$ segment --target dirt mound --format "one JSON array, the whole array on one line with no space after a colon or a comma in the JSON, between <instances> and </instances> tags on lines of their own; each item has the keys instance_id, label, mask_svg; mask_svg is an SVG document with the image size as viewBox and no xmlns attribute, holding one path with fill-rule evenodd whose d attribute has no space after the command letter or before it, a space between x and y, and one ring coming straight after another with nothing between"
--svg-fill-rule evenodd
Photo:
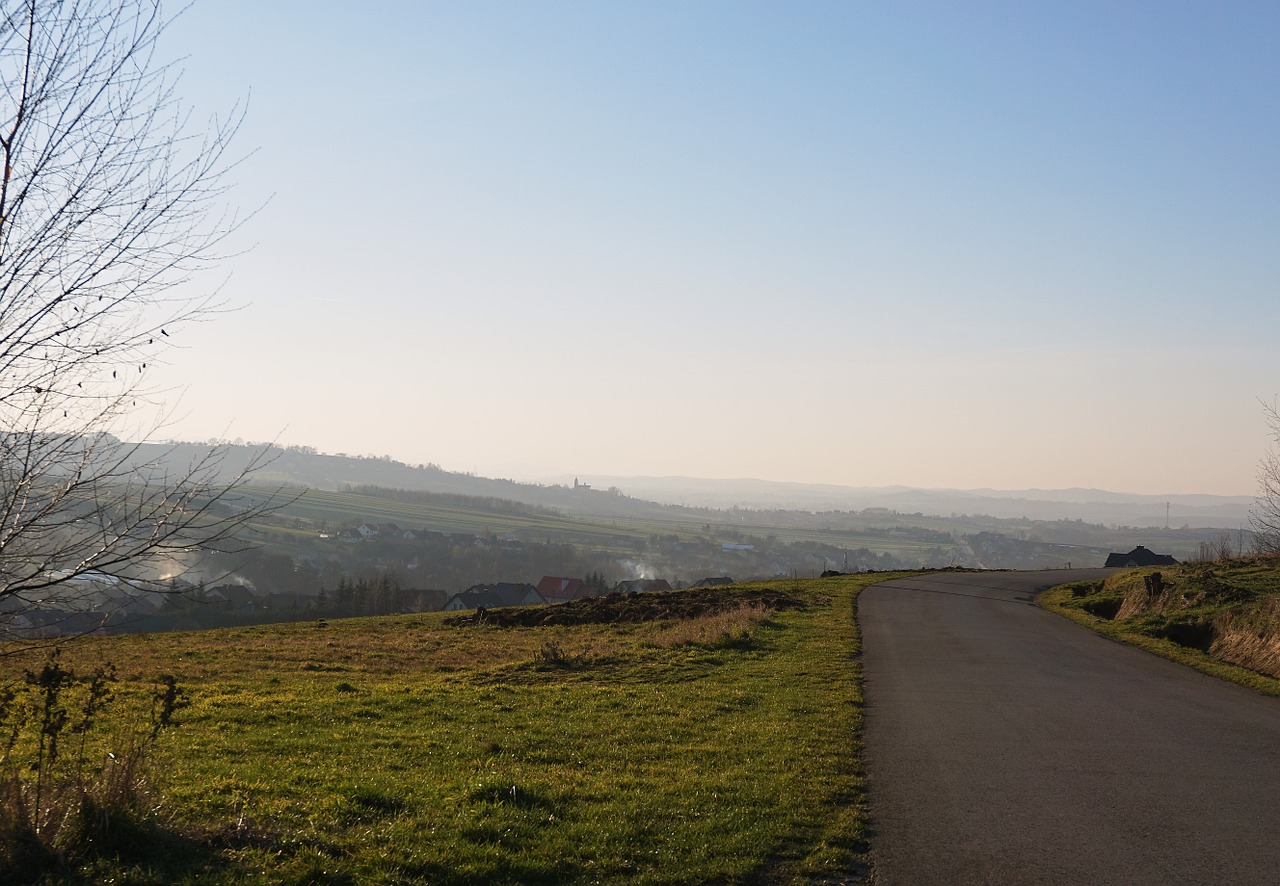
<instances>
[{"instance_id":1,"label":"dirt mound","mask_svg":"<svg viewBox=\"0 0 1280 886\"><path fill-rule=\"evenodd\" d=\"M532 627L544 625L570 625L638 622L699 617L752 605L778 610L805 608L805 601L783 591L768 589L726 590L721 587L695 590L625 594L615 593L550 606L491 609L478 609L471 613L446 619L445 624L455 626L490 625L505 627Z\"/></svg>"}]
</instances>

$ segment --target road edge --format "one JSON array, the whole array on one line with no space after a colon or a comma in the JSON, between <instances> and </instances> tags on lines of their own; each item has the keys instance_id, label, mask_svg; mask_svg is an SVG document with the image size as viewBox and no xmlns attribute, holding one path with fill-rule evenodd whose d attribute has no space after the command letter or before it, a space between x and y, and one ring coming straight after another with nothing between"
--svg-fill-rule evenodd
<instances>
[{"instance_id":1,"label":"road edge","mask_svg":"<svg viewBox=\"0 0 1280 886\"><path fill-rule=\"evenodd\" d=\"M1040 608L1069 620L1096 634L1194 669L1209 676L1227 681L1264 695L1280 697L1280 680L1216 659L1205 653L1176 644L1171 641L1151 637L1131 630L1078 609L1062 605L1078 582L1069 582L1046 589L1035 596L1035 602Z\"/></svg>"}]
</instances>

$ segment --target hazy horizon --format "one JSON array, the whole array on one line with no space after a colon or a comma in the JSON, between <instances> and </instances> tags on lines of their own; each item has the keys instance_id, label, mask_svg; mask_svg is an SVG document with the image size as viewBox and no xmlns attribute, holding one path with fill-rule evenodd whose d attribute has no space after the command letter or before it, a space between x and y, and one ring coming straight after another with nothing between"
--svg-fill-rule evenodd
<instances>
[{"instance_id":1,"label":"hazy horizon","mask_svg":"<svg viewBox=\"0 0 1280 886\"><path fill-rule=\"evenodd\" d=\"M221 297L242 308L185 330L155 380L176 393L166 437L270 439L514 479L573 474L739 478L836 485L998 490L1093 488L1140 494L1251 495L1267 439L1261 404L1280 394L1272 333L1280 314L1280 202L1277 191L1280 8L1265 3L1015 5L667 2L617 7L575 3L384 4L357 15L344 5L204 1L177 19L161 48L186 68L177 92L203 117L249 96L235 202L259 213L231 245Z\"/></svg>"},{"instance_id":2,"label":"hazy horizon","mask_svg":"<svg viewBox=\"0 0 1280 886\"><path fill-rule=\"evenodd\" d=\"M659 475L636 475L565 473L526 475L511 473L489 473L460 469L432 462L408 462L383 453L329 452L304 443L285 444L278 441L252 441L214 437L206 440L153 440L144 442L161 447L197 447L238 446L255 455L268 446L285 452L293 449L311 456L378 463L388 459L403 469L416 470L424 468L481 480L549 487L576 487L606 492L617 486L625 494L644 498L644 490L707 486L725 489L759 487L813 491L824 490L858 493L955 493L979 498L1022 497L1048 496L1047 502L1146 501L1157 503L1172 499L1187 505L1198 499L1210 500L1214 503L1256 501L1258 497L1253 493L1238 495L1207 493L1138 493L1121 489L1104 489L1096 487L1020 488L914 486L903 484L855 485L822 482L810 483L754 477L701 477L675 474ZM676 499L663 499L677 504Z\"/></svg>"}]
</instances>

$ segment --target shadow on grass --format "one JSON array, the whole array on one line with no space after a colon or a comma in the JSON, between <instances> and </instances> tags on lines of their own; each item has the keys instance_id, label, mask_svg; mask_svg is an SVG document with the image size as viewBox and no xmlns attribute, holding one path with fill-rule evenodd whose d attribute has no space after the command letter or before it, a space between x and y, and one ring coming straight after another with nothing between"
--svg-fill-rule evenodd
<instances>
[{"instance_id":1,"label":"shadow on grass","mask_svg":"<svg viewBox=\"0 0 1280 886\"><path fill-rule=\"evenodd\" d=\"M553 813L560 812L554 802L536 791L516 784L501 783L483 785L471 791L466 798L473 803L486 803L526 810L537 810Z\"/></svg>"},{"instance_id":2,"label":"shadow on grass","mask_svg":"<svg viewBox=\"0 0 1280 886\"><path fill-rule=\"evenodd\" d=\"M805 856L812 847L802 838L792 847L779 849L734 882L754 886L770 886L774 884L787 884L804 881L828 884L832 886L849 886L866 883L869 877L870 869L866 859L869 848L867 841L849 837L836 837L827 839L829 849L834 850L846 858L842 869L825 871L821 873L804 870Z\"/></svg>"},{"instance_id":3,"label":"shadow on grass","mask_svg":"<svg viewBox=\"0 0 1280 886\"><path fill-rule=\"evenodd\" d=\"M194 882L234 874L236 865L223 851L230 845L225 836L212 834L184 834L152 822L132 822L120 827L106 839L87 845L73 858L51 852L34 839L14 841L5 846L0 864L0 884L84 884L106 882L159 885L180 882Z\"/></svg>"},{"instance_id":4,"label":"shadow on grass","mask_svg":"<svg viewBox=\"0 0 1280 886\"><path fill-rule=\"evenodd\" d=\"M399 865L397 873L407 881L437 884L444 886L491 886L495 884L529 884L533 886L549 886L582 880L583 869L565 860L543 864L518 862L511 859L498 859L491 865L481 869L460 871L440 864Z\"/></svg>"},{"instance_id":5,"label":"shadow on grass","mask_svg":"<svg viewBox=\"0 0 1280 886\"><path fill-rule=\"evenodd\" d=\"M344 792L345 807L342 813L342 819L347 825L373 822L382 819L394 817L404 812L409 808L407 802L396 796L370 787L355 787Z\"/></svg>"}]
</instances>

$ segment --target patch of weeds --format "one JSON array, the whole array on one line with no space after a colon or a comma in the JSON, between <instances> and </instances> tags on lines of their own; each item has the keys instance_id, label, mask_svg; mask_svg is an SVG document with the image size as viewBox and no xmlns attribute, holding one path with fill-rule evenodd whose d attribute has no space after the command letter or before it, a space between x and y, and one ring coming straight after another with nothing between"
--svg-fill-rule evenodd
<instances>
[{"instance_id":1,"label":"patch of weeds","mask_svg":"<svg viewBox=\"0 0 1280 886\"><path fill-rule=\"evenodd\" d=\"M551 640L546 642L533 654L533 660L536 665L552 668L560 668L571 667L577 662L577 657L570 655L557 641Z\"/></svg>"},{"instance_id":2,"label":"patch of weeds","mask_svg":"<svg viewBox=\"0 0 1280 886\"><path fill-rule=\"evenodd\" d=\"M162 676L151 693L149 717L130 709L117 714L116 671L111 664L100 665L86 676L62 666L59 649L53 649L41 669L26 671L21 680L0 688L0 846L0 880L20 876L25 883L63 866L98 857L128 858L146 853L156 838L156 829L149 817L145 787L150 753L163 731L175 724L175 714L189 704L185 693L171 675Z\"/></svg>"}]
</instances>

